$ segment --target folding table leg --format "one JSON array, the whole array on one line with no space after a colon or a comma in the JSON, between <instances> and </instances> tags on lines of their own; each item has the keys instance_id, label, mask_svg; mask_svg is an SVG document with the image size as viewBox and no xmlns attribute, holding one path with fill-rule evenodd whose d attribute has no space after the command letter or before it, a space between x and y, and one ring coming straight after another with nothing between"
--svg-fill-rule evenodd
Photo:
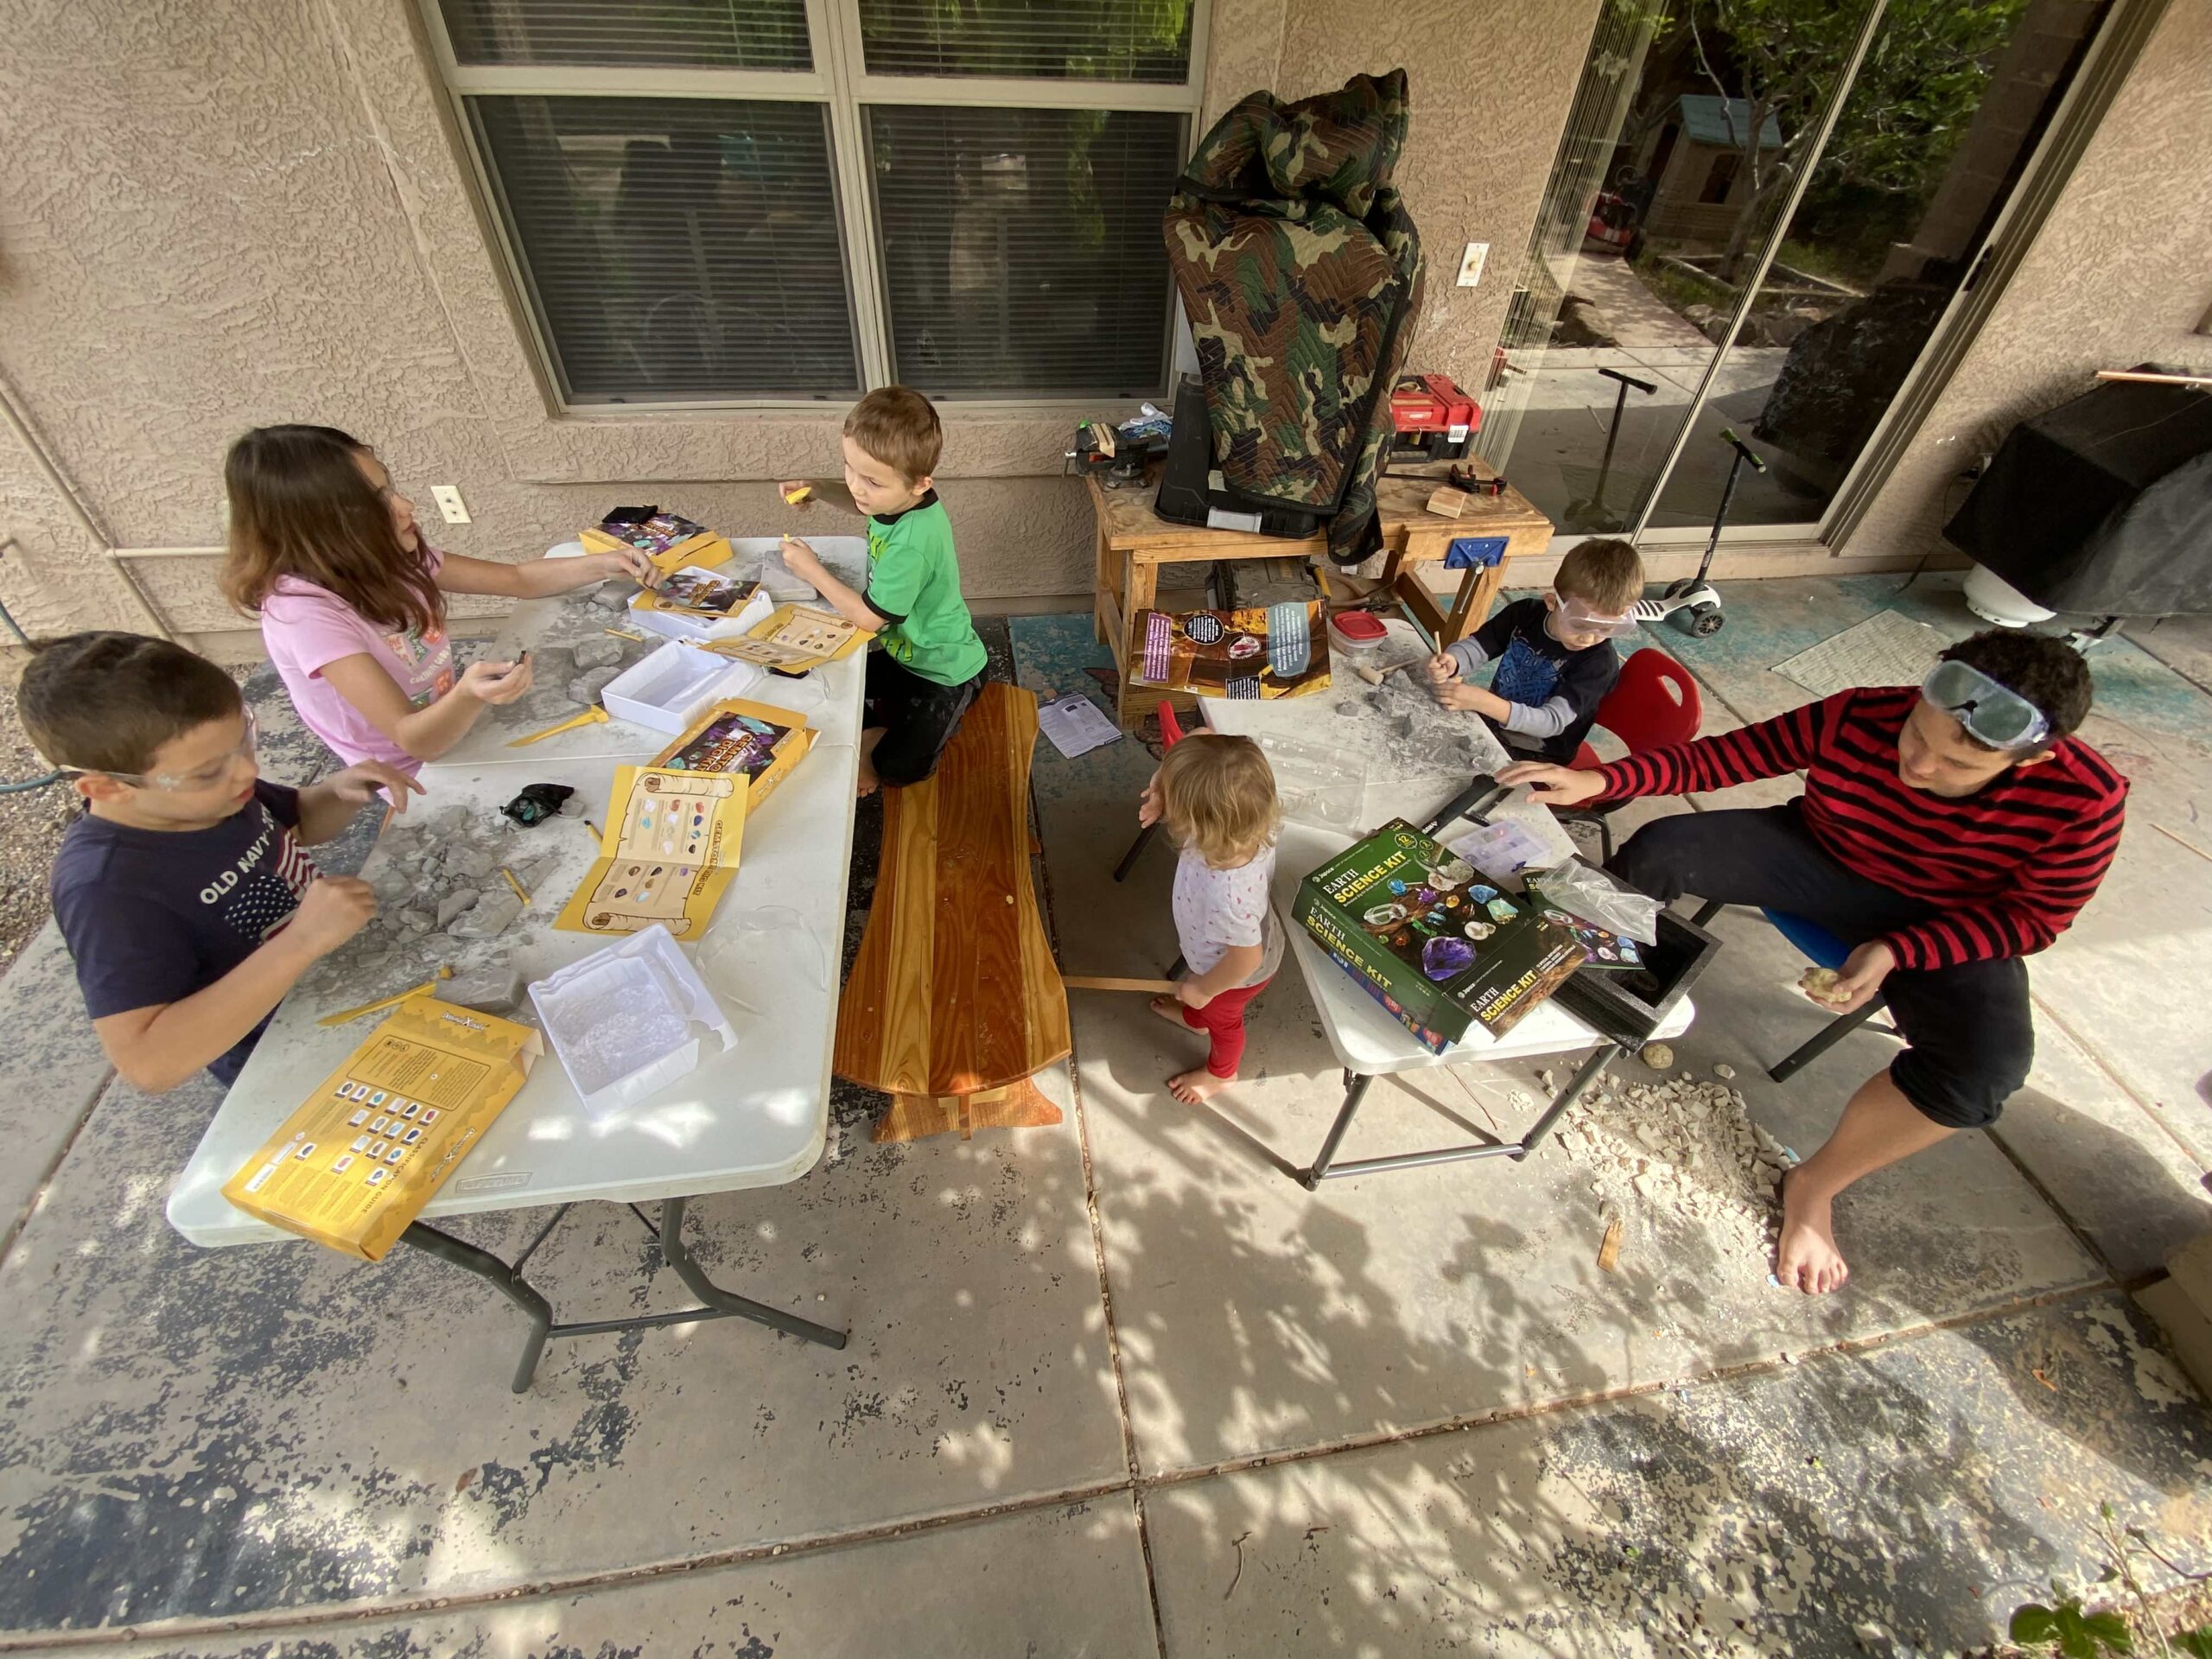
<instances>
[{"instance_id":1,"label":"folding table leg","mask_svg":"<svg viewBox=\"0 0 2212 1659\"><path fill-rule=\"evenodd\" d=\"M1620 1045L1610 1042L1599 1046L1540 1117L1522 1137L1517 1149L1510 1155L1516 1161L1522 1160L1534 1151L1562 1116L1593 1085L1609 1065L1623 1052Z\"/></svg>"},{"instance_id":2,"label":"folding table leg","mask_svg":"<svg viewBox=\"0 0 2212 1659\"><path fill-rule=\"evenodd\" d=\"M744 1318L785 1333L838 1351L846 1346L848 1333L824 1326L728 1292L713 1283L690 1253L681 1236L687 1199L677 1198L664 1200L659 1236L664 1258L683 1283L704 1306L721 1314Z\"/></svg>"},{"instance_id":3,"label":"folding table leg","mask_svg":"<svg viewBox=\"0 0 2212 1659\"><path fill-rule=\"evenodd\" d=\"M482 1249L418 1221L410 1224L401 1236L401 1242L486 1279L522 1310L531 1325L512 1387L517 1395L527 1392L553 1325L552 1309L546 1299L524 1279L518 1268Z\"/></svg>"},{"instance_id":4,"label":"folding table leg","mask_svg":"<svg viewBox=\"0 0 2212 1659\"><path fill-rule=\"evenodd\" d=\"M1347 1087L1343 1104L1327 1135L1314 1164L1303 1177L1303 1184L1308 1191L1317 1190L1330 1167L1373 1077L1347 1071L1344 1074Z\"/></svg>"}]
</instances>

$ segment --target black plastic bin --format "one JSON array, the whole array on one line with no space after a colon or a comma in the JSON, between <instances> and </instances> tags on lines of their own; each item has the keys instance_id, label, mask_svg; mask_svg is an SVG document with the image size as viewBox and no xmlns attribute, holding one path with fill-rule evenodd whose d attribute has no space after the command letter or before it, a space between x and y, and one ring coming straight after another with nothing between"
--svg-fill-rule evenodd
<instances>
[{"instance_id":1,"label":"black plastic bin","mask_svg":"<svg viewBox=\"0 0 2212 1659\"><path fill-rule=\"evenodd\" d=\"M1555 1000L1606 1038L1634 1048L1645 1043L1704 971L1720 948L1720 942L1706 930L1664 909L1658 917L1656 944L1642 948L1646 965L1635 970L1599 969L1585 963L1553 993Z\"/></svg>"}]
</instances>

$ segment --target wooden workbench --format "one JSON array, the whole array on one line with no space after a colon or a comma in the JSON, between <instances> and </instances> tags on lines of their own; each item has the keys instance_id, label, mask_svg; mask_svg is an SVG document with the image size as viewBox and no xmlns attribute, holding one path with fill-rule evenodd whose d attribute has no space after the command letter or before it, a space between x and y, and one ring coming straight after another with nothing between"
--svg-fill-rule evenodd
<instances>
[{"instance_id":1,"label":"wooden workbench","mask_svg":"<svg viewBox=\"0 0 2212 1659\"><path fill-rule=\"evenodd\" d=\"M1509 486L1499 497L1473 496L1459 518L1447 518L1425 511L1429 495L1446 482L1443 464L1433 471L1385 475L1377 490L1383 542L1389 556L1380 582L1443 644L1460 639L1485 618L1513 559L1541 555L1548 548L1554 526L1521 493ZM1158 688L1132 687L1130 671L1135 613L1156 605L1158 567L1166 563L1305 556L1326 551L1325 535L1295 540L1179 524L1162 518L1154 511L1156 476L1140 486L1109 491L1088 476L1096 526L1095 622L1099 640L1113 652L1122 678L1116 714L1128 729L1164 695ZM1455 538L1503 537L1508 545L1497 565L1466 571L1448 611L1441 607L1412 566L1444 561ZM1484 477L1494 475L1485 465L1474 462Z\"/></svg>"}]
</instances>

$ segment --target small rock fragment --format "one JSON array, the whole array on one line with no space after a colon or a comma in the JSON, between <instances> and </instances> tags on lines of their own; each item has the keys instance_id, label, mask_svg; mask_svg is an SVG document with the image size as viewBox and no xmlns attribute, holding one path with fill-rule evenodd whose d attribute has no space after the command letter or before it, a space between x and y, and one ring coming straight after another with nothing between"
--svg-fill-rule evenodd
<instances>
[{"instance_id":1,"label":"small rock fragment","mask_svg":"<svg viewBox=\"0 0 2212 1659\"><path fill-rule=\"evenodd\" d=\"M571 649L576 670L587 671L603 667L620 662L622 652L621 642L611 637L603 635L581 641Z\"/></svg>"},{"instance_id":2,"label":"small rock fragment","mask_svg":"<svg viewBox=\"0 0 2212 1659\"><path fill-rule=\"evenodd\" d=\"M447 930L452 937L463 939L483 939L497 937L522 914L523 902L511 892L501 890L486 898L480 896L479 902L456 918Z\"/></svg>"},{"instance_id":3,"label":"small rock fragment","mask_svg":"<svg viewBox=\"0 0 2212 1659\"><path fill-rule=\"evenodd\" d=\"M585 817L586 809L582 795L572 795L563 800L559 809L560 816L575 818Z\"/></svg>"},{"instance_id":4,"label":"small rock fragment","mask_svg":"<svg viewBox=\"0 0 2212 1659\"><path fill-rule=\"evenodd\" d=\"M1808 969L1799 980L1799 987L1809 995L1818 1000L1831 999L1840 976L1837 970L1822 967Z\"/></svg>"},{"instance_id":5,"label":"small rock fragment","mask_svg":"<svg viewBox=\"0 0 2212 1659\"><path fill-rule=\"evenodd\" d=\"M470 880L481 880L491 875L498 866L498 861L493 854L475 846L463 846L454 849L448 856L447 868L455 874Z\"/></svg>"},{"instance_id":6,"label":"small rock fragment","mask_svg":"<svg viewBox=\"0 0 2212 1659\"><path fill-rule=\"evenodd\" d=\"M1673 1065L1674 1055L1670 1046L1662 1042L1653 1042L1646 1045L1638 1056L1645 1065L1656 1071L1663 1071Z\"/></svg>"},{"instance_id":7,"label":"small rock fragment","mask_svg":"<svg viewBox=\"0 0 2212 1659\"><path fill-rule=\"evenodd\" d=\"M435 924L442 927L479 902L480 893L474 889L459 889L448 893L439 902L435 916Z\"/></svg>"},{"instance_id":8,"label":"small rock fragment","mask_svg":"<svg viewBox=\"0 0 2212 1659\"><path fill-rule=\"evenodd\" d=\"M567 687L567 693L571 701L583 705L596 702L603 688L621 672L620 665L616 664L588 670L569 681Z\"/></svg>"},{"instance_id":9,"label":"small rock fragment","mask_svg":"<svg viewBox=\"0 0 2212 1659\"><path fill-rule=\"evenodd\" d=\"M410 906L398 911L396 919L403 928L416 931L427 930L435 924L434 915L419 908Z\"/></svg>"},{"instance_id":10,"label":"small rock fragment","mask_svg":"<svg viewBox=\"0 0 2212 1659\"><path fill-rule=\"evenodd\" d=\"M626 607L639 589L636 583L626 581L610 581L601 584L590 596L590 602L596 607L611 611L618 611Z\"/></svg>"},{"instance_id":11,"label":"small rock fragment","mask_svg":"<svg viewBox=\"0 0 2212 1659\"><path fill-rule=\"evenodd\" d=\"M1733 1067L1725 1064L1716 1064L1713 1069L1716 1077L1725 1081L1733 1079L1736 1074Z\"/></svg>"},{"instance_id":12,"label":"small rock fragment","mask_svg":"<svg viewBox=\"0 0 2212 1659\"><path fill-rule=\"evenodd\" d=\"M503 952L480 966L461 972L441 986L437 994L442 1001L488 1013L504 1014L517 1007L524 993L524 977L509 956Z\"/></svg>"}]
</instances>

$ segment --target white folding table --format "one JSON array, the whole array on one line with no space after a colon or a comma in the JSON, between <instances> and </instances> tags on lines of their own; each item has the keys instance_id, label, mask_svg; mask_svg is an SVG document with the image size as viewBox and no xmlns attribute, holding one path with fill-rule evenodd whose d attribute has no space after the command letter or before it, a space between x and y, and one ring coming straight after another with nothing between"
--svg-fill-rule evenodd
<instances>
[{"instance_id":1,"label":"white folding table","mask_svg":"<svg viewBox=\"0 0 2212 1659\"><path fill-rule=\"evenodd\" d=\"M738 1033L735 1050L708 1056L694 1072L603 1124L586 1116L560 1060L550 1052L403 1238L403 1242L484 1277L521 1308L531 1324L513 1388L526 1389L547 1339L739 1316L836 1348L846 1336L713 1285L682 1240L685 1204L690 1197L791 1182L813 1166L824 1146L855 810L864 660L859 653L797 681L774 680L754 698L801 713L819 734L810 754L743 828L740 868L698 943L685 944ZM219 1190L372 1028L374 1016L327 1029L317 1020L358 998L298 989L286 999L211 1123L168 1202L169 1223L194 1244L219 1247L297 1239L231 1206ZM658 1233L665 1258L702 1306L615 1319L562 1322L521 1270L570 1205L584 1200L662 1205ZM568 785L579 792L591 822L604 827L615 767L645 762L670 740L639 727L612 723L588 728L596 753L561 755L546 744L424 766L415 813L456 804L488 815L533 781ZM518 851L558 861L537 880L530 910L500 939L468 945L442 934L423 942L425 972L442 955L460 968L505 948L530 982L601 947L602 940L549 926L597 855L597 842L577 819L560 817L518 833ZM430 1224L447 1217L546 1205L557 1209L533 1243L511 1264ZM529 601L516 623L526 640L534 612L559 601ZM390 853L379 844L363 870L372 877Z\"/></svg>"},{"instance_id":2,"label":"white folding table","mask_svg":"<svg viewBox=\"0 0 2212 1659\"><path fill-rule=\"evenodd\" d=\"M1345 1097L1312 1166L1298 1178L1309 1191L1328 1179L1483 1158L1524 1160L1623 1052L1623 1045L1601 1034L1553 999L1538 1005L1500 1039L1475 1027L1442 1055L1428 1052L1373 1000L1290 915L1300 880L1359 838L1342 823L1356 822L1361 834L1395 817L1421 826L1450 808L1470 780L1462 774L1378 771L1371 758L1391 752L1386 742L1365 749L1358 779L1337 799L1317 789L1304 793L1330 821L1319 823L1287 818L1278 842L1274 893L1277 918L1344 1077ZM1484 1141L1424 1151L1338 1161L1336 1157L1374 1077L1470 1063L1530 1058L1592 1050L1535 1120L1514 1141ZM1313 747L1323 740L1357 752L1372 738L1363 718L1337 717L1325 697L1262 701L1206 698L1200 702L1212 730L1253 737L1274 760L1279 775L1313 770ZM1489 819L1521 823L1562 858L1575 849L1550 812L1522 788L1488 810ZM1509 763L1503 747L1471 715L1479 765L1492 772ZM1688 1028L1694 1009L1686 998L1667 1013L1654 1037L1672 1037ZM1284 790L1294 811L1301 791Z\"/></svg>"}]
</instances>

